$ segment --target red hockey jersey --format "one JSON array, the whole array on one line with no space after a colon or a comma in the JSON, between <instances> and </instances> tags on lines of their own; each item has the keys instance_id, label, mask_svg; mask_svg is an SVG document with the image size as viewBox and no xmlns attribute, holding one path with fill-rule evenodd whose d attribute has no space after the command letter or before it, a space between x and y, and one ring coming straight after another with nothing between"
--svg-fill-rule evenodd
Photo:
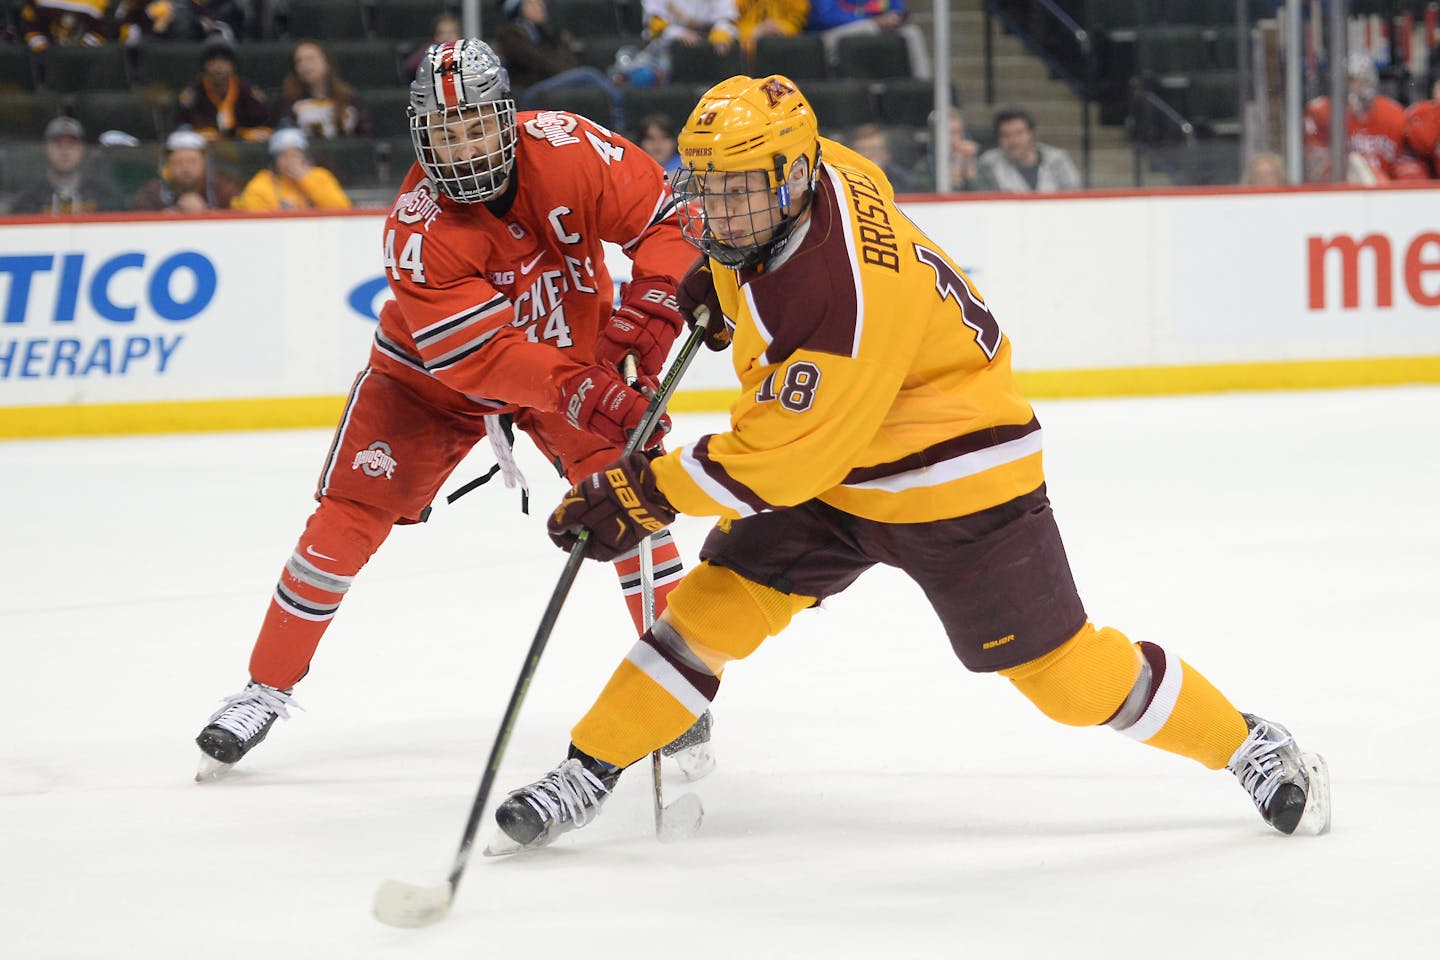
<instances>
[{"instance_id":1,"label":"red hockey jersey","mask_svg":"<svg viewBox=\"0 0 1440 960\"><path fill-rule=\"evenodd\" d=\"M1379 180L1393 177L1395 161L1401 156L1404 107L1389 97L1377 96L1366 113L1360 114L1347 108L1346 118L1347 140L1346 152L1358 154L1367 161ZM1308 102L1303 113L1307 179L1313 182L1329 180L1330 101L1328 97L1320 97Z\"/></svg>"},{"instance_id":2,"label":"red hockey jersey","mask_svg":"<svg viewBox=\"0 0 1440 960\"><path fill-rule=\"evenodd\" d=\"M604 260L602 241L617 243L633 261L635 276L659 275L678 280L697 254L682 236L671 208L671 193L662 169L639 147L582 117L559 111L519 112L513 200L498 216L494 204L453 202L432 185L418 164L412 166L383 229L384 264L394 299L383 307L371 362L379 366L396 363L427 373L458 392L506 408L560 409L558 382L593 361L597 333L612 312L613 284Z\"/></svg>"},{"instance_id":3,"label":"red hockey jersey","mask_svg":"<svg viewBox=\"0 0 1440 960\"><path fill-rule=\"evenodd\" d=\"M1416 102L1407 109L1404 130L1405 145L1409 152L1425 164L1430 178L1440 178L1440 99Z\"/></svg>"}]
</instances>

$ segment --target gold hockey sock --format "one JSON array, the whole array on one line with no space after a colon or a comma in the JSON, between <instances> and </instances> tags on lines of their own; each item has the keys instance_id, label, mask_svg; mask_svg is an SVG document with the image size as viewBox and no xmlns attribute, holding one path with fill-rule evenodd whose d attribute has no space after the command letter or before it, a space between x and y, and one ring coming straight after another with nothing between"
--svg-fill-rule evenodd
<instances>
[{"instance_id":1,"label":"gold hockey sock","mask_svg":"<svg viewBox=\"0 0 1440 960\"><path fill-rule=\"evenodd\" d=\"M1001 673L1048 716L1062 723L1079 726L1108 724L1133 739L1195 760L1212 769L1222 769L1249 732L1242 715L1200 672L1154 643L1131 644L1120 632L1108 627L1097 630L1088 622L1081 632L1051 653Z\"/></svg>"},{"instance_id":2,"label":"gold hockey sock","mask_svg":"<svg viewBox=\"0 0 1440 960\"><path fill-rule=\"evenodd\" d=\"M725 663L751 654L767 636L780 632L795 613L814 604L814 599L782 593L751 582L729 570L704 563L684 576L671 595L666 613L641 637L611 677L595 704L571 732L574 745L590 756L624 768L685 732L708 707L717 692Z\"/></svg>"}]
</instances>

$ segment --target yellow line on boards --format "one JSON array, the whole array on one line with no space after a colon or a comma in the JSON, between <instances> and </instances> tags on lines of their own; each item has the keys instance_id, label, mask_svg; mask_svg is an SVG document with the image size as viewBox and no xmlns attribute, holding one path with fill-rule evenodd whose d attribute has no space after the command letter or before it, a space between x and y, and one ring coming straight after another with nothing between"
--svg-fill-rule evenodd
<instances>
[{"instance_id":1,"label":"yellow line on boards","mask_svg":"<svg viewBox=\"0 0 1440 960\"><path fill-rule=\"evenodd\" d=\"M1440 383L1440 356L1164 366L1081 370L1016 371L1016 380L1022 394L1028 397L1050 399L1210 393L1232 391L1298 390L1387 386L1421 383Z\"/></svg>"},{"instance_id":2,"label":"yellow line on boards","mask_svg":"<svg viewBox=\"0 0 1440 960\"><path fill-rule=\"evenodd\" d=\"M1027 397L1049 399L1188 394L1230 391L1323 389L1440 382L1439 356L1069 370L1016 371L1018 386ZM328 428L335 424L343 407L344 396L327 396L110 404L0 407L0 439L306 428ZM735 392L729 389L679 390L670 407L680 413L727 411Z\"/></svg>"}]
</instances>

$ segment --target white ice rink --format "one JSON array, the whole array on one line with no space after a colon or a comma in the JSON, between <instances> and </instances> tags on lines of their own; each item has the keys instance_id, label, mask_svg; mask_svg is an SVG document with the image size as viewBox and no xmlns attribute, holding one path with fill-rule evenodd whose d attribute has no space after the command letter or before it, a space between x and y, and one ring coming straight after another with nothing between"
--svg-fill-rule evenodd
<instances>
[{"instance_id":1,"label":"white ice rink","mask_svg":"<svg viewBox=\"0 0 1440 960\"><path fill-rule=\"evenodd\" d=\"M304 518L329 431L0 443L4 520L0 570L0 957L22 960L338 958L1052 958L1429 958L1439 956L1437 595L1440 591L1440 388L1039 403L1052 501L1091 617L1184 655L1242 708L1288 724L1304 747L1327 755L1333 779L1334 832L1318 839L1283 838L1264 825L1234 778L1100 730L1069 729L1049 722L1001 680L962 670L916 587L882 568L730 670L716 708L717 772L695 786L708 812L696 839L665 847L653 840L647 771L629 772L598 822L525 859L473 860L450 918L434 928L401 932L376 923L368 909L381 880L439 883L446 873L504 705L564 558L543 536L543 518L563 488L522 440L521 461L534 487L531 516L496 482L392 537L353 588L296 697L303 707L222 784L196 786L194 737L222 696L242 687L254 631ZM586 565L539 669L499 779L499 794L541 775L562 758L569 730L632 641L612 572ZM692 561L707 525L682 519L676 533ZM677 437L716 428L719 417L679 416ZM483 445L445 489L489 464Z\"/></svg>"}]
</instances>

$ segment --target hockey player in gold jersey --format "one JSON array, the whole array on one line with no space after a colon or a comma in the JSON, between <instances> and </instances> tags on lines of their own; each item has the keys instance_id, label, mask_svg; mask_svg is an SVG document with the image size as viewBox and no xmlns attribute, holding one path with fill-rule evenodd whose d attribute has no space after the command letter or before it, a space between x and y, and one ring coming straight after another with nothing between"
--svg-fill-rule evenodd
<instances>
[{"instance_id":1,"label":"hockey player in gold jersey","mask_svg":"<svg viewBox=\"0 0 1440 960\"><path fill-rule=\"evenodd\" d=\"M568 759L544 778L513 792L495 812L502 831L522 846L540 845L591 818L624 768L684 732L710 706L727 662L746 657L800 612L845 588L876 562L899 567L923 588L960 660L971 671L1000 674L1050 718L1073 726L1109 725L1140 742L1234 772L1267 822L1283 833L1322 833L1329 827L1328 775L1322 758L1301 752L1284 726L1239 712L1196 668L1160 646L1090 622L1076 590L1043 482L1041 427L1011 376L1011 346L979 292L948 255L900 212L883 172L853 151L820 136L814 112L796 85L783 76L730 78L704 94L678 137L683 164L674 184L684 234L706 255L680 286L682 311L708 319L707 344L730 347L740 389L730 409L731 428L659 456L625 458L574 486L550 519L551 538L565 548L589 528L592 556L602 559L629 549L680 513L720 518L695 567L675 588L665 614L638 641L574 731Z\"/></svg>"}]
</instances>

